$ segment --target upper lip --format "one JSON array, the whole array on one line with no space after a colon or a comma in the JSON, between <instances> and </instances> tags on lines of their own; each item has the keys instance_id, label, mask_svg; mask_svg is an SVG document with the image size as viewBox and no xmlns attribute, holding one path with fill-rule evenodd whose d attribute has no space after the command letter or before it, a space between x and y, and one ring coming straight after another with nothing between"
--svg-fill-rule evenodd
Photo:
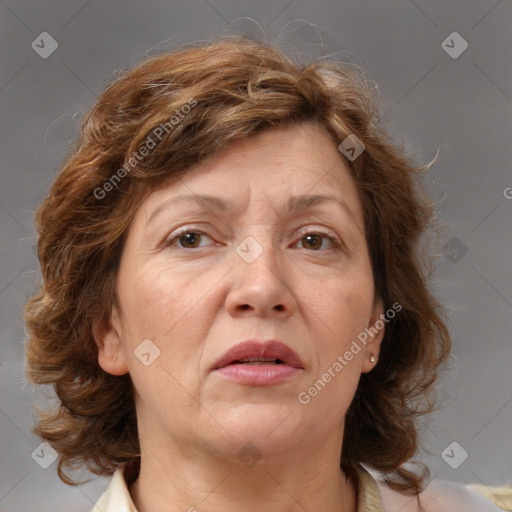
<instances>
[{"instance_id":1,"label":"upper lip","mask_svg":"<svg viewBox=\"0 0 512 512\"><path fill-rule=\"evenodd\" d=\"M278 359L284 363L297 368L303 369L303 364L299 356L293 350L283 343L276 340L270 340L263 342L255 340L248 340L237 344L232 347L219 358L214 364L213 369L218 369L226 366L238 360L246 358L255 358L259 357L266 358L274 358Z\"/></svg>"}]
</instances>

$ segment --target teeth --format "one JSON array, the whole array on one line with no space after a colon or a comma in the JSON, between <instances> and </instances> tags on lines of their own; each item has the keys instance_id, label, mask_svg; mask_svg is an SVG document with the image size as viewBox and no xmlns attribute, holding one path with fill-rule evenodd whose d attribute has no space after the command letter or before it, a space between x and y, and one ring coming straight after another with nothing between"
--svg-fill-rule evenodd
<instances>
[{"instance_id":1,"label":"teeth","mask_svg":"<svg viewBox=\"0 0 512 512\"><path fill-rule=\"evenodd\" d=\"M265 362L275 362L278 360L275 358L265 358L261 357L259 358L244 358L237 361L235 362L250 364L259 364Z\"/></svg>"},{"instance_id":2,"label":"teeth","mask_svg":"<svg viewBox=\"0 0 512 512\"><path fill-rule=\"evenodd\" d=\"M274 360L272 361L251 361L249 362L243 361L242 364L251 365L259 365L267 362L276 363L276 361Z\"/></svg>"}]
</instances>

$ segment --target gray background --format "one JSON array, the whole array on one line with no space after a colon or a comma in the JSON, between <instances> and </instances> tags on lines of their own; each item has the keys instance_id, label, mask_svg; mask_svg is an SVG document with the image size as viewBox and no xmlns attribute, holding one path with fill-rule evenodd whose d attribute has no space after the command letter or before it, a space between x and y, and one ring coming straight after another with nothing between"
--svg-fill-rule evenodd
<instances>
[{"instance_id":1,"label":"gray background","mask_svg":"<svg viewBox=\"0 0 512 512\"><path fill-rule=\"evenodd\" d=\"M71 0L49 1L10 0L0 3L0 118L2 122L0 141L1 174L0 187L0 339L0 511L89 511L110 480L101 477L79 487L68 487L56 478L56 462L44 470L30 457L41 441L30 433L34 402L45 398L23 382L24 333L22 307L40 277L33 249L35 234L32 218L66 152L68 142L76 133L81 113L90 106L116 69L136 65L145 54L215 35L228 28L242 33L251 22L237 19L247 17L257 20L269 42L277 41L316 56L340 51L344 59L362 66L380 86L386 103L384 120L394 136L423 164L431 160L439 148L439 157L424 181L432 197L438 202L441 218L448 223L442 243L434 251L446 253L436 261L435 293L450 307L454 369L444 376L439 395L449 406L432 416L425 428L425 459L436 478L501 486L512 479L511 437L512 427L512 351L510 339L512 311L511 232L512 202L511 145L511 44L512 6L510 1L360 1L263 0L258 2L226 0L192 0L188 2ZM440 457L444 449L455 440L470 454L467 460L454 470ZM30 46L42 32L48 32L58 43L58 49L44 60ZM454 59L440 45L455 30L467 41L469 49ZM463 454L457 447L452 460Z\"/></svg>"}]
</instances>

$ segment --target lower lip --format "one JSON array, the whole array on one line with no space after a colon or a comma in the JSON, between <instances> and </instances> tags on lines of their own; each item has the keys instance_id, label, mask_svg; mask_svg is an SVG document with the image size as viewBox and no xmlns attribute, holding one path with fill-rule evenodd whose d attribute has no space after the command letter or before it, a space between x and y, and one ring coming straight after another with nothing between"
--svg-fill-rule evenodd
<instances>
[{"instance_id":1,"label":"lower lip","mask_svg":"<svg viewBox=\"0 0 512 512\"><path fill-rule=\"evenodd\" d=\"M285 364L260 364L256 365L238 364L232 364L215 370L222 378L242 384L257 386L266 386L280 383L288 380L298 375L301 371L301 369Z\"/></svg>"}]
</instances>

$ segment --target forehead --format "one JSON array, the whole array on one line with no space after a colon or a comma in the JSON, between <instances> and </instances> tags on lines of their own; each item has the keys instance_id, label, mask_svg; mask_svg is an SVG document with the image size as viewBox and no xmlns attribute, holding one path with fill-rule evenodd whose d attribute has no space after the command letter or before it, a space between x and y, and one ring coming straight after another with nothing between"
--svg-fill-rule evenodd
<instances>
[{"instance_id":1,"label":"forehead","mask_svg":"<svg viewBox=\"0 0 512 512\"><path fill-rule=\"evenodd\" d=\"M165 203L177 202L179 196L217 196L227 207L246 206L250 203L256 203L256 207L268 207L281 210L290 204L290 198L307 195L330 195L345 203L362 226L362 212L357 188L345 159L338 150L337 145L324 128L310 123L305 123L265 131L236 141L215 155L192 167L185 176L178 179L172 178L167 185L151 193L142 206L140 214L148 219ZM219 201L217 207L223 208Z\"/></svg>"}]
</instances>

